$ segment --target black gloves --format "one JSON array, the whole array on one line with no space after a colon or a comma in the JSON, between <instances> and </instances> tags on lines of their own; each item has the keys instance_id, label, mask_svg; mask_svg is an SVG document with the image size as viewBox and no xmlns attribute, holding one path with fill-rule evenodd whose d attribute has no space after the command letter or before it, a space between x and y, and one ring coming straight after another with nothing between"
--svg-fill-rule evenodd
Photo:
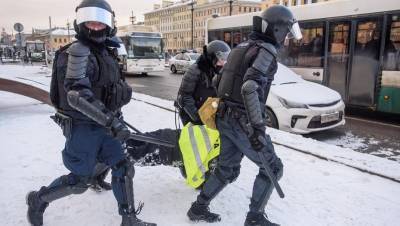
<instances>
[{"instance_id":1,"label":"black gloves","mask_svg":"<svg viewBox=\"0 0 400 226\"><path fill-rule=\"evenodd\" d=\"M265 127L256 127L258 128L253 127L252 132L249 136L249 140L254 150L259 151L267 145L267 142L265 136Z\"/></svg>"},{"instance_id":2,"label":"black gloves","mask_svg":"<svg viewBox=\"0 0 400 226\"><path fill-rule=\"evenodd\" d=\"M122 142L126 141L129 137L130 136L130 132L126 125L125 125L116 117L115 116L113 120L111 123L110 127L112 134L113 137Z\"/></svg>"}]
</instances>

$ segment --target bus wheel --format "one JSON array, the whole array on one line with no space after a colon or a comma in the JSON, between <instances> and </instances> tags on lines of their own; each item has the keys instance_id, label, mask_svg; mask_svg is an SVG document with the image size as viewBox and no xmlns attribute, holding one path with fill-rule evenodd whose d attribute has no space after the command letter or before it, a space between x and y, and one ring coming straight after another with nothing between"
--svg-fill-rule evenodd
<instances>
[{"instance_id":1,"label":"bus wheel","mask_svg":"<svg viewBox=\"0 0 400 226\"><path fill-rule=\"evenodd\" d=\"M267 126L271 128L279 129L279 126L278 121L275 115L270 108L266 107L266 111L267 117L266 122L267 120Z\"/></svg>"},{"instance_id":2,"label":"bus wheel","mask_svg":"<svg viewBox=\"0 0 400 226\"><path fill-rule=\"evenodd\" d=\"M144 72L142 72L141 75L144 76L148 76L148 73Z\"/></svg>"},{"instance_id":3,"label":"bus wheel","mask_svg":"<svg viewBox=\"0 0 400 226\"><path fill-rule=\"evenodd\" d=\"M171 72L174 74L178 73L177 72L177 70L174 64L173 66L172 64L171 68Z\"/></svg>"}]
</instances>

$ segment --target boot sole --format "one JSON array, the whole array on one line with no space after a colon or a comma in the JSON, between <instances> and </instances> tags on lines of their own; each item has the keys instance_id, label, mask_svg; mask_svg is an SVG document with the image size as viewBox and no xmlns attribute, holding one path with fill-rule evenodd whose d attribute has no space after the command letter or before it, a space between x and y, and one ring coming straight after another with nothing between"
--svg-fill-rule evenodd
<instances>
[{"instance_id":1,"label":"boot sole","mask_svg":"<svg viewBox=\"0 0 400 226\"><path fill-rule=\"evenodd\" d=\"M209 219L205 217L196 215L189 210L187 213L187 215L191 221L196 222L203 221L209 223L214 223L219 222L221 221L221 217L219 217L216 219L215 220Z\"/></svg>"}]
</instances>

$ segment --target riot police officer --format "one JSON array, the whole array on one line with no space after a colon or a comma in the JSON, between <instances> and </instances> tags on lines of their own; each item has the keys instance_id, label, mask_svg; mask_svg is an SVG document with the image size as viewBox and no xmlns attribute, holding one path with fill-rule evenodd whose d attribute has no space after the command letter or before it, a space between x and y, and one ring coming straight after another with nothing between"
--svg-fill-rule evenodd
<instances>
[{"instance_id":1,"label":"riot police officer","mask_svg":"<svg viewBox=\"0 0 400 226\"><path fill-rule=\"evenodd\" d=\"M297 39L301 39L301 33L298 24L289 9L283 6L272 6L261 14L261 17L255 17L253 21L253 31L249 36L249 40L240 44L232 51L224 68L222 76L218 86L217 96L221 98L221 102L216 120L217 126L220 133L221 145L221 152L219 156L217 168L204 185L202 190L186 215L192 220L197 221L215 222L221 220L219 215L210 211L209 206L212 199L228 184L233 182L239 175L241 161L244 155L259 166L259 172L255 180L248 212L244 226L262 226L277 225L270 222L264 213L266 204L273 190L272 179L277 180L281 178L283 170L283 164L275 153L270 137L265 134L265 105L271 84L278 66L276 58L278 46L282 45L288 34L292 34ZM263 162L267 162L265 169ZM269 178L268 173L273 174Z\"/></svg>"},{"instance_id":2,"label":"riot police officer","mask_svg":"<svg viewBox=\"0 0 400 226\"><path fill-rule=\"evenodd\" d=\"M179 115L184 126L189 122L196 124L202 124L198 112L199 109L207 99L209 97L216 97L216 91L212 83L212 81L215 75L220 73L223 66L231 50L229 46L223 41L216 40L211 42L203 48L203 52L195 64L190 67L183 77L181 85L178 92L177 105L178 103Z\"/></svg>"},{"instance_id":3,"label":"riot police officer","mask_svg":"<svg viewBox=\"0 0 400 226\"><path fill-rule=\"evenodd\" d=\"M136 216L139 211L135 210L132 181L135 171L131 159L125 154L122 143L131 133L121 121L121 107L129 102L131 98L132 90L121 78L117 60L110 51L108 38L114 36L116 32L114 25L114 13L108 3L104 0L83 0L76 10L75 29L77 33L77 42L58 51L54 62L50 96L53 104L57 108L57 113L54 119L62 127L66 142L62 155L64 164L70 173L56 179L48 186L44 186L38 191L33 191L27 194L28 214L28 219L32 226L43 226L43 215L45 210L51 202L72 194L80 194L86 191L93 182L93 173L97 163L101 161L112 168L112 188L119 207L119 214L123 216L121 226L152 226L157 225L139 220Z\"/></svg>"}]
</instances>

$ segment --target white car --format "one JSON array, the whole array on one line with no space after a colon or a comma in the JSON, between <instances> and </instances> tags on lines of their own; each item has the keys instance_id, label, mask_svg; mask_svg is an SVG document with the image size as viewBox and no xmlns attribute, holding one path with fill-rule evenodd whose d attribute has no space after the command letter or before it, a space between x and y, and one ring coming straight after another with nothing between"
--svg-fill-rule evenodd
<instances>
[{"instance_id":1,"label":"white car","mask_svg":"<svg viewBox=\"0 0 400 226\"><path fill-rule=\"evenodd\" d=\"M198 58L199 58L200 54L196 53L182 53L178 54L174 57L170 59L169 63L171 72L175 74L176 73L179 71L183 72L187 71L187 70L191 65L195 63Z\"/></svg>"},{"instance_id":2,"label":"white car","mask_svg":"<svg viewBox=\"0 0 400 226\"><path fill-rule=\"evenodd\" d=\"M325 86L312 82L306 81L287 67L280 63L266 103L268 119L268 126L282 130L299 134L303 134L330 129L345 124L345 115L344 113L345 105L339 93Z\"/></svg>"}]
</instances>

